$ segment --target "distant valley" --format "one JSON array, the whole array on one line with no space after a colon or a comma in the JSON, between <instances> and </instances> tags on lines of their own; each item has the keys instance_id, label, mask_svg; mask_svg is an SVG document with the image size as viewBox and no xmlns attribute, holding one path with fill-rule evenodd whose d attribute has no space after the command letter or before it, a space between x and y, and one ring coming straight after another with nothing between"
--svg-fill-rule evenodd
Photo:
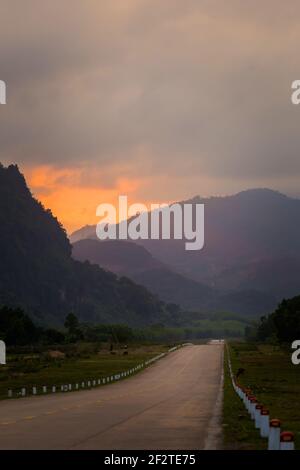
<instances>
[{"instance_id":1,"label":"distant valley","mask_svg":"<svg viewBox=\"0 0 300 470\"><path fill-rule=\"evenodd\" d=\"M232 196L204 198L198 197L183 202L205 204L205 247L202 251L188 252L184 249L184 242L180 240L139 240L135 242L108 241L100 242L96 239L95 226L87 226L73 233L70 238L73 245L73 256L79 260L87 259L119 274L125 274L144 285L167 301L178 303L184 308L217 311L227 310L243 314L259 315L270 312L282 298L297 295L300 290L300 240L297 234L300 218L300 200L288 197L278 192L267 189L252 189ZM81 243L90 240L95 242Z\"/></svg>"}]
</instances>

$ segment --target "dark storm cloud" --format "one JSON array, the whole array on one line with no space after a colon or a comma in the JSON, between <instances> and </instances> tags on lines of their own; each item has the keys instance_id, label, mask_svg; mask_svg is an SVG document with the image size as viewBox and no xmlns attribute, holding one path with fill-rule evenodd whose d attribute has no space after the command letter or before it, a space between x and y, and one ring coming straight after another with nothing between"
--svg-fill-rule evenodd
<instances>
[{"instance_id":1,"label":"dark storm cloud","mask_svg":"<svg viewBox=\"0 0 300 470\"><path fill-rule=\"evenodd\" d=\"M100 167L111 175L110 168L119 168L126 177L165 175L164 196L168 191L171 197L174 180L181 180L182 191L189 195L198 192L196 175L209 182L206 191L218 184L218 191L227 191L233 180L252 186L283 182L289 191L288 177L300 174L299 143L300 108L290 105L290 83L299 77L298 46L300 35L298 1L207 1L151 0L93 1L63 0L59 1L1 0L0 36L1 78L8 83L8 104L0 112L0 159L6 162L13 160L25 165L40 165Z\"/></svg>"}]
</instances>

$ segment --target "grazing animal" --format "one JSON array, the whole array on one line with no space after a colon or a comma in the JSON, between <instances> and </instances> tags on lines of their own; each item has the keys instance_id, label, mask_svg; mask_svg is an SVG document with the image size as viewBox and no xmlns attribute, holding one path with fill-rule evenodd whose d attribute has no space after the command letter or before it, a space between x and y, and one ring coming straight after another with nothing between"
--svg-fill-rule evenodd
<instances>
[{"instance_id":1,"label":"grazing animal","mask_svg":"<svg viewBox=\"0 0 300 470\"><path fill-rule=\"evenodd\" d=\"M236 378L237 378L241 375L244 374L245 370L244 368L239 368L236 374Z\"/></svg>"}]
</instances>

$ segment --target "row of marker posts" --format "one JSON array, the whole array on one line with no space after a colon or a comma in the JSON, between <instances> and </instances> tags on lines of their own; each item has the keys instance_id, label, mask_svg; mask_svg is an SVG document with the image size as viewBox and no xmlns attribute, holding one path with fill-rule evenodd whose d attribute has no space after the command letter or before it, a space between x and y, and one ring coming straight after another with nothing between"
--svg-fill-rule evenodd
<instances>
[{"instance_id":1,"label":"row of marker posts","mask_svg":"<svg viewBox=\"0 0 300 470\"><path fill-rule=\"evenodd\" d=\"M135 373L141 369L147 364L145 362L127 371L123 372L100 379L97 379L79 382L75 384L65 384L58 386L55 385L51 386L42 386L41 390L42 394L61 392L66 392L74 390L84 389L88 389L116 381L126 377ZM25 397L28 393L27 389L23 387L20 392L17 392L15 396ZM31 390L31 395L37 395L40 389L36 386L33 386ZM13 398L14 394L11 388L8 392L8 397Z\"/></svg>"},{"instance_id":2,"label":"row of marker posts","mask_svg":"<svg viewBox=\"0 0 300 470\"><path fill-rule=\"evenodd\" d=\"M122 372L118 374L112 375L105 378L95 380L82 381L81 383L60 385L59 387L55 385L51 386L42 386L42 394L61 392L66 392L74 390L85 389L89 389L98 386L113 382L129 376L137 372L143 368L164 357L168 353L162 353L153 358L144 362L129 370ZM24 397L28 394L27 389L23 387L20 392L16 392L15 396L19 396ZM31 395L37 395L39 391L38 387L34 386L32 388ZM11 388L8 392L8 398L13 398L14 394ZM177 346L168 350L169 353L175 350L181 346Z\"/></svg>"},{"instance_id":3,"label":"row of marker posts","mask_svg":"<svg viewBox=\"0 0 300 470\"><path fill-rule=\"evenodd\" d=\"M268 450L294 450L294 435L292 432L288 431L281 432L281 423L279 419L270 419L269 410L259 403L255 396L253 394L250 388L243 387L238 383L233 374L228 348L227 346L228 363L232 384L234 389L242 401L255 424L255 428L259 430L261 438L268 438Z\"/></svg>"}]
</instances>

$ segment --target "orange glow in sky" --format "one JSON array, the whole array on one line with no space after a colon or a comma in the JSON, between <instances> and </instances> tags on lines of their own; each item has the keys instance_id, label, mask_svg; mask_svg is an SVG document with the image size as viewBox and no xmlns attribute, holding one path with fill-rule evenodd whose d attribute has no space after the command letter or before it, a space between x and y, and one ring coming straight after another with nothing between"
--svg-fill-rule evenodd
<instances>
[{"instance_id":1,"label":"orange glow in sky","mask_svg":"<svg viewBox=\"0 0 300 470\"><path fill-rule=\"evenodd\" d=\"M122 194L130 196L134 193L139 186L138 180L131 180L120 178L110 187L102 187L100 178L99 186L93 185L89 186L82 181L82 170L77 168L68 168L58 169L48 166L40 166L38 167L25 169L24 173L29 187L36 198L43 203L45 207L50 209L66 229L69 234L87 224L95 224L99 221L96 216L96 209L99 204L104 203L118 204L118 197Z\"/></svg>"}]
</instances>

